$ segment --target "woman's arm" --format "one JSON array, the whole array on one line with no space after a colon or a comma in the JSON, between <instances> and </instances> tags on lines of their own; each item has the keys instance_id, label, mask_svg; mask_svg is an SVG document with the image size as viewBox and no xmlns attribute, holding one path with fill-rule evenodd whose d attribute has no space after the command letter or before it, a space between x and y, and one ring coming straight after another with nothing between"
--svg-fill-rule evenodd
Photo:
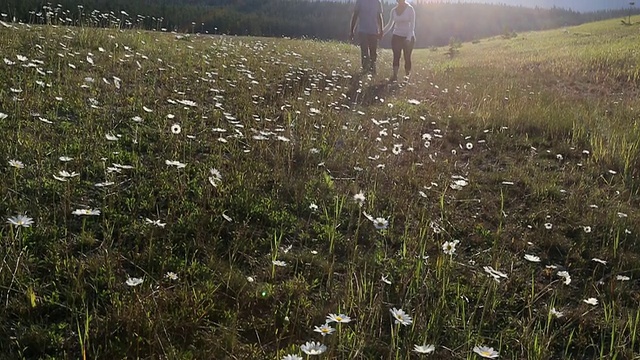
<instances>
[{"instance_id":1,"label":"woman's arm","mask_svg":"<svg viewBox=\"0 0 640 360\"><path fill-rule=\"evenodd\" d=\"M411 32L409 36L408 37L410 41L411 39L409 38L414 37L415 37L415 22L416 16L415 11L413 7L411 7L410 20L411 18L409 28Z\"/></svg>"},{"instance_id":2,"label":"woman's arm","mask_svg":"<svg viewBox=\"0 0 640 360\"><path fill-rule=\"evenodd\" d=\"M390 14L390 18L383 30L383 35L386 35L388 31L392 29L395 23L395 8L391 10Z\"/></svg>"}]
</instances>

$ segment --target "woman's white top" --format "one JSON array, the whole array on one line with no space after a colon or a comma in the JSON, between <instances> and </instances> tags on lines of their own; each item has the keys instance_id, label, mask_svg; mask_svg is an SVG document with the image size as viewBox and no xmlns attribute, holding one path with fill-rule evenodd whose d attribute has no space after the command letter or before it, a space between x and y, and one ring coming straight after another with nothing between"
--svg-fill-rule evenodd
<instances>
[{"instance_id":1,"label":"woman's white top","mask_svg":"<svg viewBox=\"0 0 640 360\"><path fill-rule=\"evenodd\" d=\"M385 35L392 27L393 29L393 35L401 36L410 39L415 36L415 10L410 4L406 3L406 7L401 15L397 13L397 7L395 7L391 10L390 17L389 21L383 30Z\"/></svg>"}]
</instances>

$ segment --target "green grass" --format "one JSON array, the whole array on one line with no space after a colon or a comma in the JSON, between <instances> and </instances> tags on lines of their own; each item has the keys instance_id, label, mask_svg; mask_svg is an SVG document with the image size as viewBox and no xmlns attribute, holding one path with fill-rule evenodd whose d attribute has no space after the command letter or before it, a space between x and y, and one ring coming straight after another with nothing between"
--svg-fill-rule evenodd
<instances>
[{"instance_id":1,"label":"green grass","mask_svg":"<svg viewBox=\"0 0 640 360\"><path fill-rule=\"evenodd\" d=\"M639 357L640 310L639 175L640 167L638 75L637 28L612 20L578 27L465 43L451 59L446 48L415 50L411 84L389 84L391 53L381 49L378 75L372 78L359 74L359 51L349 44L281 39L193 36L137 31L16 25L0 28L1 57L9 61L0 63L0 131L2 242L0 253L0 353L2 358L280 359L287 354L303 355L300 344L319 340L329 347L320 359L413 359L413 345L435 344L434 359L474 359L473 347L486 344L510 359L631 359ZM324 338L312 330L324 323L328 313L343 313L354 319ZM395 325L389 311L401 308L414 319L410 326ZM32 227L13 226L5 221L21 213L33 219ZM99 209L99 216L74 216L75 209ZM388 219L387 228L378 230L367 217ZM459 240L453 255L443 253L444 243ZM467 185L454 190L455 175L465 177ZM60 182L61 170L80 174ZM360 191L367 198L361 207L353 198ZM567 285L557 272L568 271L572 281ZM128 286L130 277L143 279L142 285ZM539 256L539 263L526 261L524 254ZM25 163L21 169L8 165L11 159ZM187 164L182 168L166 165L167 160ZM599 301L594 307L582 301L593 297ZM485 266L504 274L490 277ZM182 128L177 135L170 130L175 123Z\"/></svg>"}]
</instances>

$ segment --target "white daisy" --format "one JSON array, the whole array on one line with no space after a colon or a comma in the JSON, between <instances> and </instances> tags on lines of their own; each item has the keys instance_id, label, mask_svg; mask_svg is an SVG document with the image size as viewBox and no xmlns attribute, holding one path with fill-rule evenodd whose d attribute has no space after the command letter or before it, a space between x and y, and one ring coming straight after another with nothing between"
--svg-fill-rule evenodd
<instances>
[{"instance_id":1,"label":"white daisy","mask_svg":"<svg viewBox=\"0 0 640 360\"><path fill-rule=\"evenodd\" d=\"M327 316L327 323L333 322L342 323L348 323L352 321L352 319L348 316L344 314L339 314L337 315L332 313Z\"/></svg>"},{"instance_id":2,"label":"white daisy","mask_svg":"<svg viewBox=\"0 0 640 360\"><path fill-rule=\"evenodd\" d=\"M395 155L399 155L402 151L402 144L394 144L393 146L392 153Z\"/></svg>"},{"instance_id":3,"label":"white daisy","mask_svg":"<svg viewBox=\"0 0 640 360\"><path fill-rule=\"evenodd\" d=\"M414 345L414 347L413 351L417 353L423 354L427 354L431 353L435 351L435 346L433 345Z\"/></svg>"},{"instance_id":4,"label":"white daisy","mask_svg":"<svg viewBox=\"0 0 640 360\"><path fill-rule=\"evenodd\" d=\"M96 216L100 215L101 211L98 209L77 209L72 212L73 215L82 216Z\"/></svg>"},{"instance_id":5,"label":"white daisy","mask_svg":"<svg viewBox=\"0 0 640 360\"><path fill-rule=\"evenodd\" d=\"M356 194L353 196L353 200L361 207L362 207L366 199L366 198L363 192L361 190L360 192Z\"/></svg>"},{"instance_id":6,"label":"white daisy","mask_svg":"<svg viewBox=\"0 0 640 360\"><path fill-rule=\"evenodd\" d=\"M276 266L282 267L286 267L287 265L288 264L284 261L280 260L272 260L272 264Z\"/></svg>"},{"instance_id":7,"label":"white daisy","mask_svg":"<svg viewBox=\"0 0 640 360\"><path fill-rule=\"evenodd\" d=\"M556 310L555 307L552 307L550 310L550 314L558 318L559 318L564 316L563 312Z\"/></svg>"},{"instance_id":8,"label":"white daisy","mask_svg":"<svg viewBox=\"0 0 640 360\"><path fill-rule=\"evenodd\" d=\"M567 285L571 283L571 278L568 272L566 271L560 271L556 274L559 276L563 278L564 278L564 284Z\"/></svg>"},{"instance_id":9,"label":"white daisy","mask_svg":"<svg viewBox=\"0 0 640 360\"><path fill-rule=\"evenodd\" d=\"M490 276L494 278L495 281L500 282L500 279L503 278L507 278L507 274L494 269L490 266L484 266L483 268L485 272L489 274Z\"/></svg>"},{"instance_id":10,"label":"white daisy","mask_svg":"<svg viewBox=\"0 0 640 360\"><path fill-rule=\"evenodd\" d=\"M18 160L9 160L9 166L13 167L17 169L21 169L25 168L25 167L24 163Z\"/></svg>"},{"instance_id":11,"label":"white daisy","mask_svg":"<svg viewBox=\"0 0 640 360\"><path fill-rule=\"evenodd\" d=\"M463 179L456 179L450 184L450 188L454 190L462 190L463 188L469 184L467 180Z\"/></svg>"},{"instance_id":12,"label":"white daisy","mask_svg":"<svg viewBox=\"0 0 640 360\"><path fill-rule=\"evenodd\" d=\"M144 279L143 278L139 278L129 277L126 281L126 285L133 287L137 286L143 283L144 281Z\"/></svg>"},{"instance_id":13,"label":"white daisy","mask_svg":"<svg viewBox=\"0 0 640 360\"><path fill-rule=\"evenodd\" d=\"M311 341L313 342L306 342L305 344L301 345L301 349L305 354L310 355L319 355L323 353L327 350L327 347L319 342L315 342Z\"/></svg>"},{"instance_id":14,"label":"white daisy","mask_svg":"<svg viewBox=\"0 0 640 360\"><path fill-rule=\"evenodd\" d=\"M211 168L210 171L209 182L215 187L219 186L218 185L222 180L222 176L219 170L215 169L216 168Z\"/></svg>"},{"instance_id":15,"label":"white daisy","mask_svg":"<svg viewBox=\"0 0 640 360\"><path fill-rule=\"evenodd\" d=\"M324 336L332 334L334 331L335 333L335 328L332 327L326 323L318 327L319 326L315 326L314 328L314 331L320 333L324 338Z\"/></svg>"},{"instance_id":16,"label":"white daisy","mask_svg":"<svg viewBox=\"0 0 640 360\"><path fill-rule=\"evenodd\" d=\"M163 223L159 220L152 220L148 218L145 218L146 223L162 228L164 228L166 225L166 223Z\"/></svg>"},{"instance_id":17,"label":"white daisy","mask_svg":"<svg viewBox=\"0 0 640 360\"><path fill-rule=\"evenodd\" d=\"M597 299L592 297L593 298L584 299L583 302L590 305L594 306L598 304L598 300Z\"/></svg>"},{"instance_id":18,"label":"white daisy","mask_svg":"<svg viewBox=\"0 0 640 360\"><path fill-rule=\"evenodd\" d=\"M29 227L34 224L34 222L32 218L20 214L15 216L10 217L7 219L7 223L8 223L15 226L28 228Z\"/></svg>"},{"instance_id":19,"label":"white daisy","mask_svg":"<svg viewBox=\"0 0 640 360\"><path fill-rule=\"evenodd\" d=\"M292 354L287 354L289 355L285 355L281 360L303 360L303 358L298 355Z\"/></svg>"},{"instance_id":20,"label":"white daisy","mask_svg":"<svg viewBox=\"0 0 640 360\"><path fill-rule=\"evenodd\" d=\"M185 168L187 164L186 163L182 163L178 161L175 161L165 160L165 164L170 166L174 166L179 169L184 168Z\"/></svg>"},{"instance_id":21,"label":"white daisy","mask_svg":"<svg viewBox=\"0 0 640 360\"><path fill-rule=\"evenodd\" d=\"M165 274L165 278L166 278L173 281L178 280L178 275L176 273L172 272L168 272Z\"/></svg>"},{"instance_id":22,"label":"white daisy","mask_svg":"<svg viewBox=\"0 0 640 360\"><path fill-rule=\"evenodd\" d=\"M69 172L65 170L61 170L60 172L59 170L59 175L64 178L70 178L77 177L81 174L74 172L69 173Z\"/></svg>"},{"instance_id":23,"label":"white daisy","mask_svg":"<svg viewBox=\"0 0 640 360\"><path fill-rule=\"evenodd\" d=\"M390 309L391 314L394 319L394 323L396 324L400 324L406 326L410 325L413 321L411 317L411 316L406 313L401 309L391 308L393 309Z\"/></svg>"},{"instance_id":24,"label":"white daisy","mask_svg":"<svg viewBox=\"0 0 640 360\"><path fill-rule=\"evenodd\" d=\"M373 220L373 224L376 229L381 230L387 229L387 228L389 224L388 220L384 218L378 217Z\"/></svg>"},{"instance_id":25,"label":"white daisy","mask_svg":"<svg viewBox=\"0 0 640 360\"><path fill-rule=\"evenodd\" d=\"M492 348L491 347L483 346L476 346L473 348L473 352L484 358L497 358L499 357L499 353Z\"/></svg>"},{"instance_id":26,"label":"white daisy","mask_svg":"<svg viewBox=\"0 0 640 360\"><path fill-rule=\"evenodd\" d=\"M454 240L452 241L448 241L443 244L442 247L443 252L447 255L452 255L455 253L457 244L459 243L459 240Z\"/></svg>"},{"instance_id":27,"label":"white daisy","mask_svg":"<svg viewBox=\"0 0 640 360\"><path fill-rule=\"evenodd\" d=\"M376 229L380 230L384 230L388 228L389 223L387 219L380 217L375 218L365 212L363 212L363 214L367 219L371 221Z\"/></svg>"}]
</instances>

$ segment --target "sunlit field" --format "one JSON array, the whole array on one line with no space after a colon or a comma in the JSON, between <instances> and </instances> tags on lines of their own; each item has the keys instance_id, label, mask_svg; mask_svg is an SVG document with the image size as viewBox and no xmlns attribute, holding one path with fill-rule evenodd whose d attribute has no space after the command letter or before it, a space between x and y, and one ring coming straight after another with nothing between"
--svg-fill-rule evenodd
<instances>
[{"instance_id":1,"label":"sunlit field","mask_svg":"<svg viewBox=\"0 0 640 360\"><path fill-rule=\"evenodd\" d=\"M0 359L477 359L640 359L640 221L639 30L615 20L577 27L482 40L457 47L415 50L413 75L408 82L391 83L391 51L381 49L377 76L360 74L359 50L351 44L302 40L176 34L145 31L0 23L0 216Z\"/></svg>"}]
</instances>

